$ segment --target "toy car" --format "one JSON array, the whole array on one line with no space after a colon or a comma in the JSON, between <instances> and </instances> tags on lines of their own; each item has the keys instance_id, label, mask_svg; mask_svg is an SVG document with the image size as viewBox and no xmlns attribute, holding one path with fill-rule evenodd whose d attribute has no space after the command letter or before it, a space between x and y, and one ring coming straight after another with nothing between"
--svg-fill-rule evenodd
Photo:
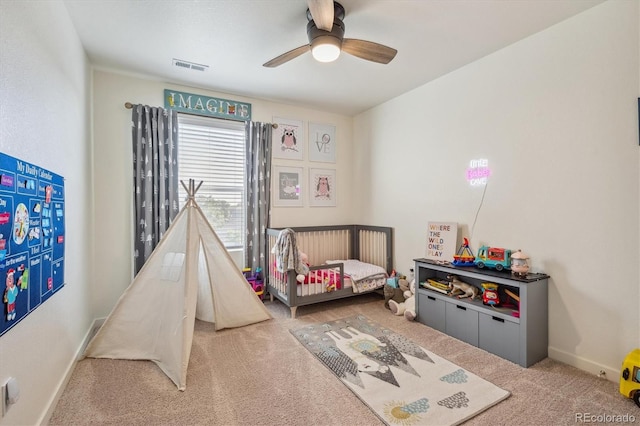
<instances>
[{"instance_id":1,"label":"toy car","mask_svg":"<svg viewBox=\"0 0 640 426\"><path fill-rule=\"evenodd\" d=\"M477 267L481 269L485 267L494 268L499 271L510 268L511 262L511 255L512 251L508 249L485 246L481 246L478 251L474 262Z\"/></svg>"},{"instance_id":2,"label":"toy car","mask_svg":"<svg viewBox=\"0 0 640 426\"><path fill-rule=\"evenodd\" d=\"M636 404L640 408L640 349L635 349L628 354L622 364L622 371L620 381L620 393L624 396L633 399Z\"/></svg>"}]
</instances>

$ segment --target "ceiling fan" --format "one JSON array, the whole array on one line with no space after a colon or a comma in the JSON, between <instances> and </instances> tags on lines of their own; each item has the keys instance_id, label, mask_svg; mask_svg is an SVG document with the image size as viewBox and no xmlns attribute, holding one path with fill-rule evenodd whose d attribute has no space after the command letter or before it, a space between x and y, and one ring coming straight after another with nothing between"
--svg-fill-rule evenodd
<instances>
[{"instance_id":1,"label":"ceiling fan","mask_svg":"<svg viewBox=\"0 0 640 426\"><path fill-rule=\"evenodd\" d=\"M345 14L345 9L341 4L332 0L308 0L307 19L308 19L307 32L309 43L282 54L262 65L268 67L277 67L307 52L311 51L314 58L321 62L330 62L336 60L342 51L363 59L383 64L387 64L396 56L397 50L374 42L356 39L344 38L345 28L343 21Z\"/></svg>"}]
</instances>

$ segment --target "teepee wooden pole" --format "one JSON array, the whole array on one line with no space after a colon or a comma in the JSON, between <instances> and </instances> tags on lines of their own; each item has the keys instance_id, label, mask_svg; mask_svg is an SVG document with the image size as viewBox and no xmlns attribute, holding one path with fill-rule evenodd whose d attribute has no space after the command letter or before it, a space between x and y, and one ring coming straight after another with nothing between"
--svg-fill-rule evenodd
<instances>
[{"instance_id":1,"label":"teepee wooden pole","mask_svg":"<svg viewBox=\"0 0 640 426\"><path fill-rule=\"evenodd\" d=\"M183 180L180 180L181 185L184 187L185 191L189 194L189 189L185 184Z\"/></svg>"},{"instance_id":2,"label":"teepee wooden pole","mask_svg":"<svg viewBox=\"0 0 640 426\"><path fill-rule=\"evenodd\" d=\"M195 182L193 179L189 179L189 183L187 187L183 180L180 180L181 185L183 186L189 198L194 198L197 192L203 183L205 181L200 181L197 187L195 187Z\"/></svg>"},{"instance_id":3,"label":"teepee wooden pole","mask_svg":"<svg viewBox=\"0 0 640 426\"><path fill-rule=\"evenodd\" d=\"M203 183L203 181L200 181L200 182L196 188L195 189L193 193L194 197L195 195Z\"/></svg>"}]
</instances>

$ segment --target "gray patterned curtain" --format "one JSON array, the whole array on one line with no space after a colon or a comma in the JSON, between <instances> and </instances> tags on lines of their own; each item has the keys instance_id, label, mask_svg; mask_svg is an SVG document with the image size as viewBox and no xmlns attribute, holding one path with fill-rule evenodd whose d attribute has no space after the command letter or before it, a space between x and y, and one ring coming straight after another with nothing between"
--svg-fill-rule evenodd
<instances>
[{"instance_id":1,"label":"gray patterned curtain","mask_svg":"<svg viewBox=\"0 0 640 426\"><path fill-rule=\"evenodd\" d=\"M135 228L134 249L135 275L140 270L160 240L178 211L178 175L177 152L177 112L170 110L140 105L135 105L132 109L133 180L134 188Z\"/></svg>"},{"instance_id":2,"label":"gray patterned curtain","mask_svg":"<svg viewBox=\"0 0 640 426\"><path fill-rule=\"evenodd\" d=\"M258 266L265 270L267 249L266 230L269 226L270 218L270 185L271 163L272 131L272 123L247 122L245 127L247 143L246 159L247 187L246 195L247 207L247 232L245 256L245 266L255 270Z\"/></svg>"}]
</instances>

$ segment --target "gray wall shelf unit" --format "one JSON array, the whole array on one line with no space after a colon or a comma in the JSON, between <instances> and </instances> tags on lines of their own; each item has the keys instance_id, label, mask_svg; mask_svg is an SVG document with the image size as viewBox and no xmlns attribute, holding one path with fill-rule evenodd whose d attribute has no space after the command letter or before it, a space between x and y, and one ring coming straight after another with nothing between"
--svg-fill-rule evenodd
<instances>
[{"instance_id":1,"label":"gray wall shelf unit","mask_svg":"<svg viewBox=\"0 0 640 426\"><path fill-rule=\"evenodd\" d=\"M522 278L516 277L509 271L498 271L473 267L458 267L436 263L427 259L415 259L415 273L417 292L417 321L442 332L525 367L529 367L548 356L548 274L530 274ZM481 284L487 282L498 284L502 295L506 289L519 296L519 317L513 314L517 308L485 306L480 297L474 300L459 299L418 285L430 279L443 280L450 274L457 275L460 280L482 289Z\"/></svg>"}]
</instances>

